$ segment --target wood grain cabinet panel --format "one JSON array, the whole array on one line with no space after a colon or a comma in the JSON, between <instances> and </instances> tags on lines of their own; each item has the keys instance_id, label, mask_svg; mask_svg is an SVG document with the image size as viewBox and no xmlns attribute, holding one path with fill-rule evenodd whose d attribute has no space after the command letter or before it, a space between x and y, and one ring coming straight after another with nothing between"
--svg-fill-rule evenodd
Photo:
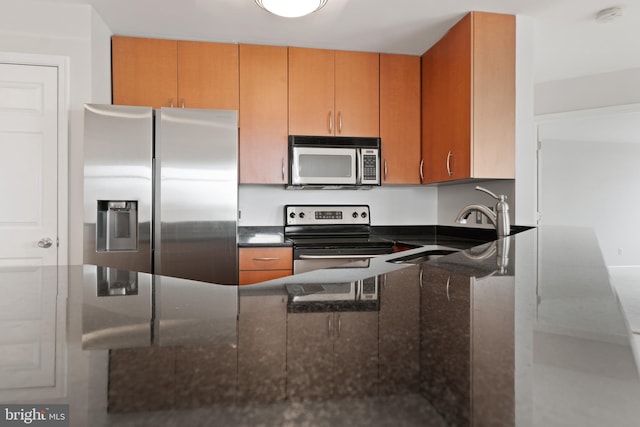
<instances>
[{"instance_id":1,"label":"wood grain cabinet panel","mask_svg":"<svg viewBox=\"0 0 640 427\"><path fill-rule=\"evenodd\" d=\"M240 184L282 184L288 182L288 51L287 47L271 46L247 45L241 44L239 48L240 56L240 98L239 121L240 125L239 140Z\"/></svg>"},{"instance_id":2,"label":"wood grain cabinet panel","mask_svg":"<svg viewBox=\"0 0 640 427\"><path fill-rule=\"evenodd\" d=\"M238 110L239 104L239 67L238 44L185 41L178 41L178 85L179 107L191 108Z\"/></svg>"},{"instance_id":3,"label":"wood grain cabinet panel","mask_svg":"<svg viewBox=\"0 0 640 427\"><path fill-rule=\"evenodd\" d=\"M239 248L239 281L240 285L244 285L287 276L292 274L292 248L288 247L256 247L252 248Z\"/></svg>"},{"instance_id":4,"label":"wood grain cabinet panel","mask_svg":"<svg viewBox=\"0 0 640 427\"><path fill-rule=\"evenodd\" d=\"M380 135L382 142L382 184L420 184L421 136L420 91L421 85L420 56L387 54L380 54Z\"/></svg>"},{"instance_id":5,"label":"wood grain cabinet panel","mask_svg":"<svg viewBox=\"0 0 640 427\"><path fill-rule=\"evenodd\" d=\"M289 134L297 135L344 136L379 136L379 54L375 53L340 51L290 47L289 52Z\"/></svg>"},{"instance_id":6,"label":"wood grain cabinet panel","mask_svg":"<svg viewBox=\"0 0 640 427\"><path fill-rule=\"evenodd\" d=\"M239 101L238 45L230 44L112 36L112 99L114 104L160 107L176 107L238 110Z\"/></svg>"},{"instance_id":7,"label":"wood grain cabinet panel","mask_svg":"<svg viewBox=\"0 0 640 427\"><path fill-rule=\"evenodd\" d=\"M471 12L449 30L447 34L422 56L422 148L425 182L430 183L472 178L514 179L515 173L515 16L478 12Z\"/></svg>"},{"instance_id":8,"label":"wood grain cabinet panel","mask_svg":"<svg viewBox=\"0 0 640 427\"><path fill-rule=\"evenodd\" d=\"M289 134L296 135L334 135L334 112L334 51L330 50L289 47Z\"/></svg>"},{"instance_id":9,"label":"wood grain cabinet panel","mask_svg":"<svg viewBox=\"0 0 640 427\"><path fill-rule=\"evenodd\" d=\"M336 136L379 136L379 54L375 53L343 51L335 51L335 114L336 118L334 126Z\"/></svg>"},{"instance_id":10,"label":"wood grain cabinet panel","mask_svg":"<svg viewBox=\"0 0 640 427\"><path fill-rule=\"evenodd\" d=\"M151 106L154 108L167 107L178 104L177 76L177 42L172 40L126 37L120 36L112 36L112 104L122 105Z\"/></svg>"}]
</instances>

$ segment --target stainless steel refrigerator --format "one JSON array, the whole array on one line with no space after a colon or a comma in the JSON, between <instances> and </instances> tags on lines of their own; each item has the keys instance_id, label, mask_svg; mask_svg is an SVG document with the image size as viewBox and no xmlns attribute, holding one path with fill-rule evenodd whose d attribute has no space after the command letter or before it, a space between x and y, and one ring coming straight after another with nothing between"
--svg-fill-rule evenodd
<instances>
[{"instance_id":1,"label":"stainless steel refrigerator","mask_svg":"<svg viewBox=\"0 0 640 427\"><path fill-rule=\"evenodd\" d=\"M137 271L223 284L237 284L238 120L236 111L163 108L86 104L84 112L85 127L84 162L84 263L131 271Z\"/></svg>"}]
</instances>

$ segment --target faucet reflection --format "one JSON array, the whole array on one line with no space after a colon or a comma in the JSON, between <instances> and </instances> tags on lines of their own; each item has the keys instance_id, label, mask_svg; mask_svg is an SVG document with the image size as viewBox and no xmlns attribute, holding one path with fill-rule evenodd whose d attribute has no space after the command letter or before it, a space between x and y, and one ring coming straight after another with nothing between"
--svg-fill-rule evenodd
<instances>
[{"instance_id":1,"label":"faucet reflection","mask_svg":"<svg viewBox=\"0 0 640 427\"><path fill-rule=\"evenodd\" d=\"M496 275L504 275L508 274L510 239L509 237L502 237L493 242L490 242L486 248L479 252L475 252L472 248L462 251L462 254L470 260L481 261L489 258L495 254L496 264L497 269L485 277Z\"/></svg>"},{"instance_id":2,"label":"faucet reflection","mask_svg":"<svg viewBox=\"0 0 640 427\"><path fill-rule=\"evenodd\" d=\"M503 237L509 235L510 231L510 224L508 212L509 208L505 195L498 196L489 190L480 186L476 186L475 189L484 192L488 194L497 200L497 202L494 209L495 213L486 206L482 205L474 204L466 206L460 210L455 220L457 223L466 224L467 219L472 212L478 211L484 214L495 228L497 233L497 237Z\"/></svg>"}]
</instances>

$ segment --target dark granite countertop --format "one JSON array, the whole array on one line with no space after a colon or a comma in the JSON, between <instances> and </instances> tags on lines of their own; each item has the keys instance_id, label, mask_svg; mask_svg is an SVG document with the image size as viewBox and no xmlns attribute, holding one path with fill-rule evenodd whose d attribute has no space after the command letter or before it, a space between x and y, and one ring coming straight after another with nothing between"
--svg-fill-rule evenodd
<instances>
[{"instance_id":1,"label":"dark granite countertop","mask_svg":"<svg viewBox=\"0 0 640 427\"><path fill-rule=\"evenodd\" d=\"M437 244L446 244L455 245L461 241L463 247L468 247L469 243L481 244L495 239L495 230L491 229L462 227L442 226L372 226L371 234L378 237L412 245ZM284 227L276 226L244 226L238 228L238 247L258 247L291 246L291 242L284 237ZM515 233L525 230L531 227L513 226L511 231Z\"/></svg>"},{"instance_id":2,"label":"dark granite countertop","mask_svg":"<svg viewBox=\"0 0 640 427\"><path fill-rule=\"evenodd\" d=\"M1 285L20 284L28 296L43 295L36 307L41 307L40 370L48 375L12 376L4 370L0 402L69 404L71 426L145 425L162 426L197 425L446 426L476 425L527 426L636 425L640 415L640 383L630 333L591 229L544 226L422 262L410 259L444 244L442 240L422 242L425 246L373 259L366 268L343 267L314 271L245 287L225 286L138 273L126 274L92 266L73 266L65 268L0 268ZM347 287L355 282L362 301L366 285L377 285L377 300L360 306L357 295L349 304L297 301L293 297L306 295L305 286ZM13 337L5 327L0 337L6 345ZM409 263L393 262L403 256Z\"/></svg>"}]
</instances>

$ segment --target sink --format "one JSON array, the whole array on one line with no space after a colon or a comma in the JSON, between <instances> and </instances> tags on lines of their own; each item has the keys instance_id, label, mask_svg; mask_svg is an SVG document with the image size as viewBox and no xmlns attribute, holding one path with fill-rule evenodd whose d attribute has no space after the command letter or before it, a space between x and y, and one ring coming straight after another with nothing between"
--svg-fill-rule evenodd
<instances>
[{"instance_id":1,"label":"sink","mask_svg":"<svg viewBox=\"0 0 640 427\"><path fill-rule=\"evenodd\" d=\"M444 256L452 254L460 251L460 249L445 247L441 247L437 248L430 248L417 252L392 259L388 260L386 262L401 264L418 264L440 258Z\"/></svg>"}]
</instances>

